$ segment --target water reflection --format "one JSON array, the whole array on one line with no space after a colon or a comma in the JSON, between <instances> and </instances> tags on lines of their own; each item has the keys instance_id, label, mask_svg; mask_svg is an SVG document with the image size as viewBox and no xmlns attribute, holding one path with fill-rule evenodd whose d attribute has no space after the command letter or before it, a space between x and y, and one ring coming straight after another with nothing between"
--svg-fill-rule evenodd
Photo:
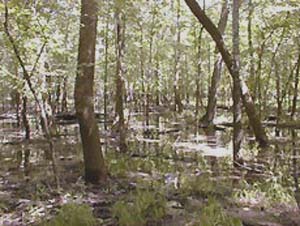
<instances>
[{"instance_id":1,"label":"water reflection","mask_svg":"<svg viewBox=\"0 0 300 226\"><path fill-rule=\"evenodd\" d=\"M139 115L131 118L130 128L130 132L128 137L130 146L130 155L133 157L144 158L148 156L169 159L174 162L188 160L197 166L198 156L205 156L205 159L215 175L219 174L219 158L232 157L231 132L231 128L225 128L217 131L215 127L201 129L194 125L187 125L183 119L178 119L172 115L162 116L155 114L150 114L150 118L149 125L146 131L143 122L143 118ZM20 129L16 128L14 120L6 121L0 120L0 172L2 176L8 169L18 171L25 177L29 177L34 178L36 174L44 178L46 169L45 168L48 164L44 157L44 150L48 148L47 144L43 139L38 137L27 143L22 142L24 134ZM244 147L246 154L254 153L247 161L249 164L249 169L256 169L258 164L263 165L266 170L272 171L272 176L276 177L281 174L281 181L284 185L293 187L295 192L295 197L298 197L298 204L300 203L299 174L299 149L297 145L298 140L298 135L296 130L289 131L282 129L280 135L290 137L292 142L283 142L272 145L269 150L264 150L260 156L254 156L257 150L256 145L253 145L253 139L246 139L251 142L245 143ZM78 126L75 124L57 126L58 136L54 138L54 143L58 158L58 166L62 168L71 162L66 159L78 160L82 158ZM101 135L104 153L115 152L116 148L111 135L108 132ZM118 158L117 152L114 158ZM274 132L269 129L269 133Z\"/></svg>"}]
</instances>

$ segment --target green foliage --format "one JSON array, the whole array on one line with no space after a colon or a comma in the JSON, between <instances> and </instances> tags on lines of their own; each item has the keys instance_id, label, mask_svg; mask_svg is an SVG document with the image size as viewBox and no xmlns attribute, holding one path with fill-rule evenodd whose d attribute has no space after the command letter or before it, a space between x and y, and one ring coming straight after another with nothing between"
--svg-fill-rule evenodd
<instances>
[{"instance_id":1,"label":"green foliage","mask_svg":"<svg viewBox=\"0 0 300 226\"><path fill-rule=\"evenodd\" d=\"M136 194L133 198L133 202L122 201L118 201L113 207L113 216L117 218L120 225L123 226L140 226L145 225L150 220L157 221L161 219L165 216L166 212L166 201L163 195L153 192L145 190L138 190Z\"/></svg>"},{"instance_id":2,"label":"green foliage","mask_svg":"<svg viewBox=\"0 0 300 226\"><path fill-rule=\"evenodd\" d=\"M230 196L231 194L231 188L230 184L226 183L226 181L216 181L212 179L210 174L207 173L199 176L187 177L182 177L181 179L180 186L181 184L180 189L181 193L186 195L188 196L192 195L205 197L211 195L221 197Z\"/></svg>"},{"instance_id":3,"label":"green foliage","mask_svg":"<svg viewBox=\"0 0 300 226\"><path fill-rule=\"evenodd\" d=\"M290 188L285 187L274 178L273 179L264 181L265 182L257 182L252 185L249 185L246 181L244 184L244 189L240 189L240 190L236 192L235 196L236 198L244 200L244 202L248 203L258 203L263 204L267 206L278 205L278 203L285 204L289 203L294 204L295 204L295 200L293 194L293 193Z\"/></svg>"},{"instance_id":4,"label":"green foliage","mask_svg":"<svg viewBox=\"0 0 300 226\"><path fill-rule=\"evenodd\" d=\"M115 158L111 159L108 159L108 167L109 171L112 176L122 177L126 177L127 173L129 170L129 163L128 165L129 159L127 158L123 158L121 155L120 158L116 159Z\"/></svg>"},{"instance_id":5,"label":"green foliage","mask_svg":"<svg viewBox=\"0 0 300 226\"><path fill-rule=\"evenodd\" d=\"M220 225L225 226L242 226L242 224L240 220L232 217L227 214L217 200L213 198L209 198L207 206L204 207L201 212L200 219L200 225L203 226L216 226Z\"/></svg>"},{"instance_id":6,"label":"green foliage","mask_svg":"<svg viewBox=\"0 0 300 226\"><path fill-rule=\"evenodd\" d=\"M42 225L40 226L93 226L97 224L97 220L93 215L92 209L87 205L69 204L67 204L62 207L57 216L53 218L50 222L40 224Z\"/></svg>"}]
</instances>

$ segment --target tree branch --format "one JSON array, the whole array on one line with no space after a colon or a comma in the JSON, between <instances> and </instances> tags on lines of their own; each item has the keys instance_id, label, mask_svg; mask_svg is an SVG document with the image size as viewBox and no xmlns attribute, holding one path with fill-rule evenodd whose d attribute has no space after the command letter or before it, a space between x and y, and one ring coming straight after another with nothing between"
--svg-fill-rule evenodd
<instances>
[{"instance_id":1,"label":"tree branch","mask_svg":"<svg viewBox=\"0 0 300 226\"><path fill-rule=\"evenodd\" d=\"M234 72L232 68L233 64L233 60L231 55L225 45L224 42L223 38L220 32L216 26L205 13L204 11L195 0L185 0L185 1L190 9L199 21L207 31L215 42L217 46L229 71L233 76Z\"/></svg>"},{"instance_id":2,"label":"tree branch","mask_svg":"<svg viewBox=\"0 0 300 226\"><path fill-rule=\"evenodd\" d=\"M34 98L41 109L40 103L37 96L36 92L30 79L30 78L33 74L36 68L40 58L43 52L47 42L47 40L44 42L38 54L32 70L30 74L26 68L24 61L23 61L20 53L16 43L15 42L15 41L9 30L9 23L8 25L9 17L8 8L7 4L7 0L5 0L5 12L4 19L5 19L3 24L5 33L7 36L13 48L13 50L19 63L21 67L23 72L23 76L30 90L34 97Z\"/></svg>"}]
</instances>

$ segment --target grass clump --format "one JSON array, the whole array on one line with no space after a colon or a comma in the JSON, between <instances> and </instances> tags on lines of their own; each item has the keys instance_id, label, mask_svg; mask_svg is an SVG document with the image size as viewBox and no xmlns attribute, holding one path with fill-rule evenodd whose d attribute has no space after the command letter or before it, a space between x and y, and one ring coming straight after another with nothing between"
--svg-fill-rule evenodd
<instances>
[{"instance_id":1,"label":"grass clump","mask_svg":"<svg viewBox=\"0 0 300 226\"><path fill-rule=\"evenodd\" d=\"M94 216L92 210L92 208L87 205L81 205L75 204L71 203L73 204L67 204L63 206L62 207L59 212L58 215L48 222L40 224L42 225L40 226L93 226L97 225L97 220Z\"/></svg>"},{"instance_id":2,"label":"grass clump","mask_svg":"<svg viewBox=\"0 0 300 226\"><path fill-rule=\"evenodd\" d=\"M208 199L208 204L202 209L200 217L199 225L204 226L216 226L220 225L225 226L242 226L242 222L238 219L230 216L226 213L220 203L214 198L209 197L211 198Z\"/></svg>"},{"instance_id":3,"label":"grass clump","mask_svg":"<svg viewBox=\"0 0 300 226\"><path fill-rule=\"evenodd\" d=\"M137 193L132 197L132 201L130 202L127 200L122 201L118 201L113 207L112 213L114 217L118 219L119 225L124 226L139 226L146 225L150 220L154 222L158 221L164 217L166 213L166 201L163 195L153 192L146 190L137 190Z\"/></svg>"}]
</instances>

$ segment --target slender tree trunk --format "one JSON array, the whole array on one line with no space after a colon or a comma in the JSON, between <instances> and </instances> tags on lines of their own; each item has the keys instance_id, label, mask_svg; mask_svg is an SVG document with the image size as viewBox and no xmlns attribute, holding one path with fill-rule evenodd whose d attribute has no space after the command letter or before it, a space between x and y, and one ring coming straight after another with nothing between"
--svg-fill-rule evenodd
<instances>
[{"instance_id":1,"label":"slender tree trunk","mask_svg":"<svg viewBox=\"0 0 300 226\"><path fill-rule=\"evenodd\" d=\"M153 30L155 18L155 14L153 14L152 19L150 35L149 46L149 54L148 67L147 74L146 93L146 110L145 108L146 124L147 130L148 130L150 123L150 87L149 83L150 84L153 71L152 59L153 57L153 38L154 34Z\"/></svg>"},{"instance_id":2,"label":"slender tree trunk","mask_svg":"<svg viewBox=\"0 0 300 226\"><path fill-rule=\"evenodd\" d=\"M123 64L124 38L124 28L125 30L124 23L124 15L121 11L121 9L117 5L115 15L116 25L115 30L116 28L116 58L117 56L116 63L116 81L115 79L116 85L116 112L118 119L119 144L119 148L121 152L127 152L128 149L126 141L126 132L124 114L123 104L124 88L124 76L123 78L124 73L122 65Z\"/></svg>"},{"instance_id":3,"label":"slender tree trunk","mask_svg":"<svg viewBox=\"0 0 300 226\"><path fill-rule=\"evenodd\" d=\"M298 156L298 149L299 149L296 144L297 138L297 134L295 130L292 130L293 146L293 175L295 187L295 196L298 207L300 210L300 196L299 179L298 181L299 173L299 167L298 162L296 156ZM296 72L294 80L294 91L292 103L291 117L292 121L295 117L296 109L297 109L298 93L299 82L300 68L300 47L299 45L299 50L298 57L296 65Z\"/></svg>"},{"instance_id":4,"label":"slender tree trunk","mask_svg":"<svg viewBox=\"0 0 300 226\"><path fill-rule=\"evenodd\" d=\"M296 69L296 72L294 80L294 92L292 101L291 118L293 119L295 115L297 107L298 95L299 80L300 70L300 47L299 45L299 50Z\"/></svg>"},{"instance_id":5,"label":"slender tree trunk","mask_svg":"<svg viewBox=\"0 0 300 226\"><path fill-rule=\"evenodd\" d=\"M197 60L196 58L197 66L196 84L196 90L195 94L196 98L196 104L195 109L196 107L195 116L197 120L198 118L200 105L202 108L201 93L201 85L200 83L202 62L201 58L202 46L202 36L204 27L202 26L200 30L199 35L196 42L197 44Z\"/></svg>"},{"instance_id":6,"label":"slender tree trunk","mask_svg":"<svg viewBox=\"0 0 300 226\"><path fill-rule=\"evenodd\" d=\"M219 84L221 78L222 66L223 63L222 56L217 56L217 60L215 61L214 66L213 75L211 81L211 85L209 89L208 103L206 108L206 112L204 116L202 117L201 122L205 125L209 125L213 123L214 116L215 116L217 97L217 88ZM222 5L222 9L221 14L218 25L218 30L220 31L221 35L223 35L225 31L227 23L229 11L228 6L228 1L224 0ZM218 49L216 47L215 52L218 53Z\"/></svg>"},{"instance_id":7,"label":"slender tree trunk","mask_svg":"<svg viewBox=\"0 0 300 226\"><path fill-rule=\"evenodd\" d=\"M30 126L27 116L27 97L24 95L23 94L22 101L22 108L21 112L22 118L22 123L25 130L25 139L28 140L31 138L31 133Z\"/></svg>"},{"instance_id":8,"label":"slender tree trunk","mask_svg":"<svg viewBox=\"0 0 300 226\"><path fill-rule=\"evenodd\" d=\"M249 87L253 95L253 102L255 102L255 97L256 99L255 92L255 76L254 57L254 52L252 36L252 18L254 10L254 6L253 5L252 0L248 0L248 23L247 27L248 35L248 49L250 57L249 68L249 79L248 81Z\"/></svg>"},{"instance_id":9,"label":"slender tree trunk","mask_svg":"<svg viewBox=\"0 0 300 226\"><path fill-rule=\"evenodd\" d=\"M145 84L145 80L144 63L144 50L143 45L144 39L143 28L141 24L139 24L140 30L140 68L141 82L142 96L141 94L142 100L142 105L141 107L145 118L146 118L145 114L146 110L146 99Z\"/></svg>"},{"instance_id":10,"label":"slender tree trunk","mask_svg":"<svg viewBox=\"0 0 300 226\"><path fill-rule=\"evenodd\" d=\"M281 34L280 39L276 46L274 53L272 55L270 66L269 78L270 78L273 72L273 68L275 68L276 88L276 94L277 110L276 114L277 112L276 124L279 125L277 124L281 121L280 120L282 109L282 105L281 96L282 98L281 91L281 86L280 75L278 71L279 70L278 65L276 61L276 56L282 44L285 32L285 29L283 29ZM276 125L275 132L275 136L279 136L280 134L280 129ZM267 83L266 90L268 90L269 85ZM260 91L258 97L261 98L261 96Z\"/></svg>"},{"instance_id":11,"label":"slender tree trunk","mask_svg":"<svg viewBox=\"0 0 300 226\"><path fill-rule=\"evenodd\" d=\"M102 154L98 126L94 112L94 79L95 57L96 36L97 30L97 17L98 5L96 0L81 0L81 18L80 25L81 23L80 31L78 57L78 62L76 79L74 96L75 100L75 106L80 128L85 167L85 181L93 183L97 183L105 181L107 177L107 172Z\"/></svg>"},{"instance_id":12,"label":"slender tree trunk","mask_svg":"<svg viewBox=\"0 0 300 226\"><path fill-rule=\"evenodd\" d=\"M62 81L60 77L58 82L57 80L56 83L56 87L55 98L55 102L53 108L53 114L57 114L55 113L59 112L60 101L61 93L61 85Z\"/></svg>"},{"instance_id":13,"label":"slender tree trunk","mask_svg":"<svg viewBox=\"0 0 300 226\"><path fill-rule=\"evenodd\" d=\"M257 141L261 147L267 146L267 137L264 129L261 123L259 116L258 116L250 94L248 88L244 82L240 79L238 74L233 70L233 66L234 62L232 56L225 45L224 41L220 33L217 28L207 16L203 11L199 5L196 0L185 0L185 1L193 13L208 32L211 36L215 42L229 71L231 76L239 81L238 84L241 91L242 98L244 107L245 107L247 115L249 119L250 124L254 132Z\"/></svg>"},{"instance_id":14,"label":"slender tree trunk","mask_svg":"<svg viewBox=\"0 0 300 226\"><path fill-rule=\"evenodd\" d=\"M270 63L270 68L269 73L266 80L266 85L263 90L262 92L261 88L262 66L262 62L264 50L265 49L267 40L270 39L275 31L275 29L274 28L264 40L261 46L258 56L259 60L258 62L258 66L256 72L257 76L256 81L256 86L258 102L259 112L260 117L262 114L262 110L266 111L267 109L267 103L269 87L270 83L270 79L272 74L276 56L281 45L285 34L285 29L283 29L281 34L280 39L272 55L272 57ZM262 93L264 93L265 99L264 103L262 105Z\"/></svg>"},{"instance_id":15,"label":"slender tree trunk","mask_svg":"<svg viewBox=\"0 0 300 226\"><path fill-rule=\"evenodd\" d=\"M105 36L105 60L104 77L104 129L107 130L107 106L108 96L107 89L108 83L107 85L108 73L108 57L109 39L108 35L109 29L109 19L108 15L106 19Z\"/></svg>"},{"instance_id":16,"label":"slender tree trunk","mask_svg":"<svg viewBox=\"0 0 300 226\"><path fill-rule=\"evenodd\" d=\"M233 58L234 62L233 65L233 70L235 75L237 75L233 77L233 121L234 125L233 130L233 156L234 162L235 164L238 159L238 157L242 141L243 136L242 131L242 126L241 122L242 116L242 110L241 93L239 81L240 68L240 64L239 35L239 0L233 0L232 24L233 38L232 37L233 46Z\"/></svg>"},{"instance_id":17,"label":"slender tree trunk","mask_svg":"<svg viewBox=\"0 0 300 226\"><path fill-rule=\"evenodd\" d=\"M282 109L281 92L281 85L280 72L277 70L279 70L279 66L275 60L275 67L276 85L276 95L277 109L277 113L276 118L277 116L276 123L277 125L275 129L275 136L280 136L280 129L278 128L278 124L279 124L282 113Z\"/></svg>"},{"instance_id":18,"label":"slender tree trunk","mask_svg":"<svg viewBox=\"0 0 300 226\"><path fill-rule=\"evenodd\" d=\"M15 95L15 101L16 99L15 105L16 117L17 123L17 127L20 127L21 125L20 109L21 107L21 95L19 91L16 91L14 95Z\"/></svg>"},{"instance_id":19,"label":"slender tree trunk","mask_svg":"<svg viewBox=\"0 0 300 226\"><path fill-rule=\"evenodd\" d=\"M12 94L13 103L15 107L16 118L17 122L17 127L20 128L21 126L21 118L20 114L21 104L21 93L17 90L19 89L17 89L13 91ZM18 76L18 64L16 61L14 64L14 73L17 78Z\"/></svg>"},{"instance_id":20,"label":"slender tree trunk","mask_svg":"<svg viewBox=\"0 0 300 226\"><path fill-rule=\"evenodd\" d=\"M46 156L50 156L52 164L52 167L57 187L59 187L59 180L58 178L56 166L54 152L54 147L53 143L52 136L49 129L48 124L46 113L46 111L42 103L42 101L35 89L31 80L31 78L33 75L35 71L42 54L47 43L47 40L44 41L43 45L42 45L34 63L33 68L29 74L29 72L26 68L26 66L21 56L20 52L12 35L10 32L9 27L9 12L8 7L7 0L5 0L5 10L4 19L5 17L4 26L4 30L11 44L16 57L22 69L23 74L23 78L27 85L29 89L29 90L33 96L36 104L37 104L40 118L42 122L45 126L43 131L49 145L49 150L46 151Z\"/></svg>"},{"instance_id":21,"label":"slender tree trunk","mask_svg":"<svg viewBox=\"0 0 300 226\"><path fill-rule=\"evenodd\" d=\"M155 71L156 87L156 93L155 97L156 95L155 100L156 106L159 106L160 104L160 88L159 90L160 86L160 72L159 74L160 66L159 61L158 57L157 57L155 65Z\"/></svg>"},{"instance_id":22,"label":"slender tree trunk","mask_svg":"<svg viewBox=\"0 0 300 226\"><path fill-rule=\"evenodd\" d=\"M61 110L62 112L66 112L68 111L67 96L67 78L68 77L64 76L63 83L63 91L61 105Z\"/></svg>"},{"instance_id":23,"label":"slender tree trunk","mask_svg":"<svg viewBox=\"0 0 300 226\"><path fill-rule=\"evenodd\" d=\"M177 17L176 21L177 37L175 47L175 51L174 58L175 56L174 73L174 87L173 85L174 91L174 99L175 101L174 110L179 112L180 114L183 110L183 105L181 100L180 85L180 52L178 48L180 44L181 40L181 34L180 21L181 11L180 0L177 0Z\"/></svg>"},{"instance_id":24,"label":"slender tree trunk","mask_svg":"<svg viewBox=\"0 0 300 226\"><path fill-rule=\"evenodd\" d=\"M63 77L62 92L61 108L61 112L67 112L68 110L68 91L68 78L65 74ZM67 25L66 30L67 30L64 41L65 43L65 48L67 48L67 43L69 42L68 37L69 39L69 23L67 23ZM66 64L67 66L69 62L68 56L64 58L64 62L65 64L64 69L67 70Z\"/></svg>"},{"instance_id":25,"label":"slender tree trunk","mask_svg":"<svg viewBox=\"0 0 300 226\"><path fill-rule=\"evenodd\" d=\"M184 59L184 72L185 78L184 76L185 83L183 84L182 82L182 87L184 96L186 101L186 104L189 105L190 103L190 91L189 87L190 83L189 80L190 82L189 76L190 78L189 67L188 60L188 56L189 55L185 54Z\"/></svg>"}]
</instances>

